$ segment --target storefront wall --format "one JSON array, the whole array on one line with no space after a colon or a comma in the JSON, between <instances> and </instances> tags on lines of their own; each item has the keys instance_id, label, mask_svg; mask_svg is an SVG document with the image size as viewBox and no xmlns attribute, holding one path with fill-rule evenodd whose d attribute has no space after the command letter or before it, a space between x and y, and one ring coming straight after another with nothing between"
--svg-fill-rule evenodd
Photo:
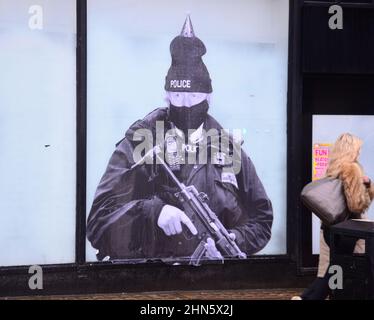
<instances>
[{"instance_id":1,"label":"storefront wall","mask_svg":"<svg viewBox=\"0 0 374 320\"><path fill-rule=\"evenodd\" d=\"M374 11L372 5L342 5L346 19L345 29L337 36L328 27L328 4L298 1L290 1L289 12L277 2L243 1L234 11L228 27L221 30L209 20L199 21L204 16L201 11L210 9L195 2L197 15L190 9L195 31L207 45L206 63L214 81L214 108L211 113L227 126L237 125L246 132L243 148L249 153L274 205L274 222L272 239L264 250L244 261L228 261L223 264L204 265L198 268L187 266L168 266L160 262L133 264L126 261L114 262L96 262L94 250L86 239L86 222L96 187L114 147L130 124L163 103L163 81L170 63L168 59L168 43L179 31L183 22L186 8L173 7L173 17L167 25L164 10L138 21L118 18L124 8L140 13L142 8L129 1L111 11L108 3L79 1L58 2L40 1L39 7L29 8L35 4L28 1L13 3L3 0L0 5L8 14L0 17L1 60L0 65L6 76L1 78L0 95L4 117L0 127L3 138L0 144L5 156L1 157L2 164L0 238L10 248L0 255L0 295L199 289L218 289L304 287L316 272L316 252L312 246L312 216L299 202L300 189L312 178L313 117L323 115L368 116L372 114L373 62L367 58L372 51L370 22ZM43 291L29 289L29 267L33 264L41 265L44 273ZM242 14L252 6L261 13L262 18L251 12L251 27L240 30ZM152 83L144 92L135 90L147 74L147 81ZM219 19L225 6L212 8L212 19ZM231 102L237 106L237 113L226 107ZM127 78L124 70L132 71L134 78ZM353 40L355 45L348 48L343 45ZM40 30L40 7L44 16ZM358 60L356 51L366 53ZM159 17L163 22L152 28ZM359 29L355 28L355 21L361 21ZM139 61L145 62L140 68L135 67ZM121 62L122 52L127 58Z\"/></svg>"}]
</instances>

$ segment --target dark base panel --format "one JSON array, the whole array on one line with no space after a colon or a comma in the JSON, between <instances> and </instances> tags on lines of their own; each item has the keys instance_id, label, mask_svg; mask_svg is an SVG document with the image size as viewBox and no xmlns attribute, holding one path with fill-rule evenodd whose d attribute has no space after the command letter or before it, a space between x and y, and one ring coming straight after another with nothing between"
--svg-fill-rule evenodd
<instances>
[{"instance_id":1,"label":"dark base panel","mask_svg":"<svg viewBox=\"0 0 374 320\"><path fill-rule=\"evenodd\" d=\"M43 290L30 290L28 286L30 275L27 267L20 267L9 272L0 273L0 296L6 296L76 294L132 292L191 290L220 290L282 288L304 288L312 282L314 275L306 276L296 276L296 264L276 261L252 261L245 264L232 262L221 265L210 265L197 267L183 266L167 266L160 264L136 265L91 264L78 267L74 265L50 267L46 266L43 269Z\"/></svg>"}]
</instances>

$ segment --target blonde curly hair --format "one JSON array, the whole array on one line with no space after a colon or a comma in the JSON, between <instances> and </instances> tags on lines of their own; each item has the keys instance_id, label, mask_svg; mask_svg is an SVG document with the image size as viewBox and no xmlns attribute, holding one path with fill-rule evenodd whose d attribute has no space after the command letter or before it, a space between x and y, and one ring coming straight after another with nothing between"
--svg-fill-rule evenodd
<instances>
[{"instance_id":1,"label":"blonde curly hair","mask_svg":"<svg viewBox=\"0 0 374 320\"><path fill-rule=\"evenodd\" d=\"M358 160L363 142L360 138L349 133L342 133L338 138L331 150L328 167L326 173L327 176L338 177L342 170L343 165L351 163L358 163Z\"/></svg>"}]
</instances>

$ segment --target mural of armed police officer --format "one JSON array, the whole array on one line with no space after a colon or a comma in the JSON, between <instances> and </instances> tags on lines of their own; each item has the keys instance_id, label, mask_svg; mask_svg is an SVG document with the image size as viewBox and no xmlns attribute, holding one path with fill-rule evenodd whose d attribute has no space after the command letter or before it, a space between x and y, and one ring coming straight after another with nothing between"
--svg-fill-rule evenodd
<instances>
[{"instance_id":1,"label":"mural of armed police officer","mask_svg":"<svg viewBox=\"0 0 374 320\"><path fill-rule=\"evenodd\" d=\"M195 35L189 15L185 22L180 35L173 39L170 46L172 63L166 77L165 86L168 107L156 109L141 120L136 121L127 131L124 138L117 145L97 189L87 223L87 236L93 247L97 249L97 259L149 259L182 260L191 256L196 250L199 232L190 216L186 214L180 199L176 197L177 189L175 183L168 174L154 159L150 162L144 161L138 164L139 156L134 153L144 141L139 139L139 132L150 131L152 144L157 144L154 138L159 132L159 124L162 124L162 134L166 132L163 149L166 161L175 177L184 185L192 185L200 192L204 192L206 203L215 214L231 239L246 256L254 254L264 248L270 239L273 216L271 203L251 161L232 136L228 136L225 148L220 147L214 148L213 141L220 141L225 139L221 125L208 112L212 89L210 76L202 58L206 51L205 44ZM222 259L226 256L219 249L214 237L206 237L204 244L204 257L211 259ZM190 163L186 160L203 153L202 150L208 150L211 161ZM235 161L228 161L236 149L239 155ZM207 136L205 132L217 132ZM233 163L237 164L236 171Z\"/></svg>"}]
</instances>

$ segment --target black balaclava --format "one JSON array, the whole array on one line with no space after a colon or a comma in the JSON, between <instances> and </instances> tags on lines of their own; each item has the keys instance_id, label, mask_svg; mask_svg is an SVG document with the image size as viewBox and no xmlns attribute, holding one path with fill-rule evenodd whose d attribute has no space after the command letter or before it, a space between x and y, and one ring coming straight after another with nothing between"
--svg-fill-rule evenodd
<instances>
[{"instance_id":1,"label":"black balaclava","mask_svg":"<svg viewBox=\"0 0 374 320\"><path fill-rule=\"evenodd\" d=\"M195 36L189 14L184 24L181 34L173 39L170 45L170 49L172 60L171 66L166 77L165 86L165 91L178 92L199 92L208 94L212 92L211 79L208 71L201 57L206 53L206 48L203 42ZM206 118L209 107L207 99L198 104L190 107L178 107L170 104L169 109L169 119L180 129L186 132L189 129L197 129Z\"/></svg>"},{"instance_id":2,"label":"black balaclava","mask_svg":"<svg viewBox=\"0 0 374 320\"><path fill-rule=\"evenodd\" d=\"M189 129L197 129L206 119L209 107L207 100L205 100L200 103L196 105L189 107L180 107L174 106L170 104L169 109L169 120L173 122L176 127L187 133Z\"/></svg>"}]
</instances>

